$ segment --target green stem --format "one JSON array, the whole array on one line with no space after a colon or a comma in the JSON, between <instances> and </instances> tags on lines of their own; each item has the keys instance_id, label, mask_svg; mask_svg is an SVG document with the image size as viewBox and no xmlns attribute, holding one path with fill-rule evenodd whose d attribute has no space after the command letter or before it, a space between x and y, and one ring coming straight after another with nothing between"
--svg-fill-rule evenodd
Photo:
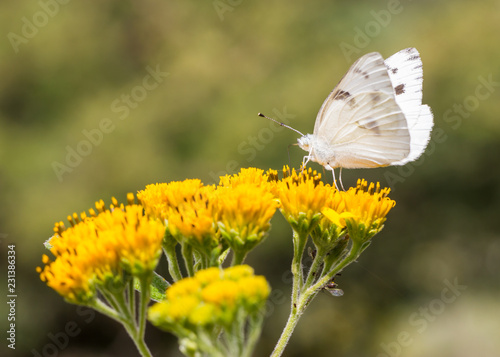
<instances>
[{"instance_id":1,"label":"green stem","mask_svg":"<svg viewBox=\"0 0 500 357\"><path fill-rule=\"evenodd\" d=\"M138 335L142 341L144 339L146 322L148 304L150 300L150 292L151 274L146 277L142 277L140 280L141 284L141 293L139 296L139 315L138 313L139 324Z\"/></svg>"},{"instance_id":2,"label":"green stem","mask_svg":"<svg viewBox=\"0 0 500 357\"><path fill-rule=\"evenodd\" d=\"M283 352L297 324L300 317L300 313L298 307L299 306L292 306L292 309L285 327L270 357L280 357Z\"/></svg>"},{"instance_id":3,"label":"green stem","mask_svg":"<svg viewBox=\"0 0 500 357\"><path fill-rule=\"evenodd\" d=\"M112 293L104 289L100 290L100 291L105 300L111 307L113 309L122 317L125 313L122 308L116 297L116 295L121 294L123 294L123 289L119 292Z\"/></svg>"},{"instance_id":4,"label":"green stem","mask_svg":"<svg viewBox=\"0 0 500 357\"><path fill-rule=\"evenodd\" d=\"M359 256L361 245L354 242L349 253L342 261L331 270L323 277L305 291L302 297L305 301L312 299L319 290L323 287L338 273L348 265L354 261Z\"/></svg>"},{"instance_id":5,"label":"green stem","mask_svg":"<svg viewBox=\"0 0 500 357\"><path fill-rule=\"evenodd\" d=\"M301 313L298 308L299 306L299 295L300 297L303 281L302 258L306 243L307 233L301 234L294 230L293 235L294 254L291 268L293 276L292 296L291 303L291 311L286 325L274 350L271 355L271 357L276 357L281 355L285 348L291 336L300 317Z\"/></svg>"},{"instance_id":6,"label":"green stem","mask_svg":"<svg viewBox=\"0 0 500 357\"><path fill-rule=\"evenodd\" d=\"M141 356L146 357L153 357L153 356L146 344L143 338L142 338L138 340L134 340L135 344L141 355Z\"/></svg>"},{"instance_id":7,"label":"green stem","mask_svg":"<svg viewBox=\"0 0 500 357\"><path fill-rule=\"evenodd\" d=\"M206 269L209 268L210 265L209 260L209 256L205 254L202 254L201 257L202 269Z\"/></svg>"},{"instance_id":8,"label":"green stem","mask_svg":"<svg viewBox=\"0 0 500 357\"><path fill-rule=\"evenodd\" d=\"M303 283L303 279L302 258L305 247L307 240L307 233L303 234L293 231L293 240L294 252L291 269L293 275L292 298L291 305L292 303L292 310L296 303L301 291Z\"/></svg>"},{"instance_id":9,"label":"green stem","mask_svg":"<svg viewBox=\"0 0 500 357\"><path fill-rule=\"evenodd\" d=\"M129 286L118 292L112 293L108 291L101 292L108 302L115 310L112 309L101 302L95 305L96 310L102 312L116 320L122 324L132 340L133 340L142 357L153 357L145 343L144 336L147 304L149 300L149 279L141 278L141 286L139 320L139 327L135 318L135 302L133 284L133 278L128 282ZM128 293L128 300L125 298L126 290Z\"/></svg>"},{"instance_id":10,"label":"green stem","mask_svg":"<svg viewBox=\"0 0 500 357\"><path fill-rule=\"evenodd\" d=\"M132 316L135 316L135 292L133 279L128 285L128 308L131 313Z\"/></svg>"},{"instance_id":11,"label":"green stem","mask_svg":"<svg viewBox=\"0 0 500 357\"><path fill-rule=\"evenodd\" d=\"M353 241L353 244L349 253L338 265L322 278L318 280L315 284L307 288L300 296L295 305L292 304L292 309L286 325L274 350L271 355L271 357L279 357L283 352L303 312L308 305L317 294L323 286L329 282L333 276L339 272L358 257L361 245Z\"/></svg>"},{"instance_id":12,"label":"green stem","mask_svg":"<svg viewBox=\"0 0 500 357\"><path fill-rule=\"evenodd\" d=\"M110 307L100 300L98 299L88 306L103 314L121 323L121 318L119 313L114 309Z\"/></svg>"},{"instance_id":13,"label":"green stem","mask_svg":"<svg viewBox=\"0 0 500 357\"><path fill-rule=\"evenodd\" d=\"M171 276L174 282L183 279L180 269L177 258L175 247L175 245L164 245L163 248L166 257L168 262L168 269Z\"/></svg>"},{"instance_id":14,"label":"green stem","mask_svg":"<svg viewBox=\"0 0 500 357\"><path fill-rule=\"evenodd\" d=\"M194 276L194 268L193 255L193 251L192 246L184 242L181 245L181 251L184 261L187 272L190 277Z\"/></svg>"},{"instance_id":15,"label":"green stem","mask_svg":"<svg viewBox=\"0 0 500 357\"><path fill-rule=\"evenodd\" d=\"M247 342L241 355L241 357L251 357L252 353L259 338L261 334L262 329L262 325L264 317L264 313L258 313L257 316L250 318L249 325L250 330L248 336Z\"/></svg>"},{"instance_id":16,"label":"green stem","mask_svg":"<svg viewBox=\"0 0 500 357\"><path fill-rule=\"evenodd\" d=\"M239 325L237 322L233 322L233 323L228 330L227 328L224 333L225 333L227 344L228 349L230 353L229 355L232 356L240 356L240 343L244 338L244 336L240 335L239 332Z\"/></svg>"},{"instance_id":17,"label":"green stem","mask_svg":"<svg viewBox=\"0 0 500 357\"><path fill-rule=\"evenodd\" d=\"M221 339L216 337L218 334L208 334L202 330L197 333L195 341L200 346L199 350L209 354L209 356L214 357L219 357L232 356L222 343ZM215 341L215 346L213 345Z\"/></svg>"},{"instance_id":18,"label":"green stem","mask_svg":"<svg viewBox=\"0 0 500 357\"><path fill-rule=\"evenodd\" d=\"M324 259L327 253L324 249L318 248L315 257L308 273L307 279L306 280L304 286L306 289L312 284L314 280L318 278L320 274L319 270L321 265L324 261Z\"/></svg>"},{"instance_id":19,"label":"green stem","mask_svg":"<svg viewBox=\"0 0 500 357\"><path fill-rule=\"evenodd\" d=\"M239 265L242 264L247 255L247 251L242 250L235 251L237 250L233 250L233 256L231 264L231 266Z\"/></svg>"}]
</instances>

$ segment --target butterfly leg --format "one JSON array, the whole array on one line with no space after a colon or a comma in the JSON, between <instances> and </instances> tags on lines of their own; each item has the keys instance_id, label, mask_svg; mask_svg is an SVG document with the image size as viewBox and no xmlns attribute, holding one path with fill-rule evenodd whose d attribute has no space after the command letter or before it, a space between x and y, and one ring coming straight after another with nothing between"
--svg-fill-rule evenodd
<instances>
[{"instance_id":1,"label":"butterfly leg","mask_svg":"<svg viewBox=\"0 0 500 357\"><path fill-rule=\"evenodd\" d=\"M332 171L333 177L333 181L337 190L339 191L339 188L338 188L336 179L334 170L331 166L327 165L325 165L324 168L328 170Z\"/></svg>"},{"instance_id":2,"label":"butterfly leg","mask_svg":"<svg viewBox=\"0 0 500 357\"><path fill-rule=\"evenodd\" d=\"M309 153L310 154L303 157L302 166L302 170L304 170L308 162L310 161L311 157L311 153L312 149Z\"/></svg>"},{"instance_id":3,"label":"butterfly leg","mask_svg":"<svg viewBox=\"0 0 500 357\"><path fill-rule=\"evenodd\" d=\"M342 167L340 167L339 174L339 179L342 190L345 191L345 189L343 185L342 178L341 180Z\"/></svg>"}]
</instances>

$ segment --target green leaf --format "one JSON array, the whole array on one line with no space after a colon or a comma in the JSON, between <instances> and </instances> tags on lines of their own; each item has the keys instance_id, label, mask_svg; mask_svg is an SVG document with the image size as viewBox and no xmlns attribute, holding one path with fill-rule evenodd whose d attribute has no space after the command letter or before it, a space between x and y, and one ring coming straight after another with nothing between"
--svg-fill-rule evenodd
<instances>
[{"instance_id":1,"label":"green leaf","mask_svg":"<svg viewBox=\"0 0 500 357\"><path fill-rule=\"evenodd\" d=\"M165 291L171 284L156 272L153 272L153 277L152 282L150 286L150 299L157 302L165 299ZM134 287L137 291L141 292L140 281L136 278L134 278Z\"/></svg>"}]
</instances>

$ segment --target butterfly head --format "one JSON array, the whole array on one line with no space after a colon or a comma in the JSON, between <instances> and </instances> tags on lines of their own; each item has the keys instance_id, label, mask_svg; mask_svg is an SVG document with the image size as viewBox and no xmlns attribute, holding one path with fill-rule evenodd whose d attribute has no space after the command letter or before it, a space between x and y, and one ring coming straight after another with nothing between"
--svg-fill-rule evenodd
<instances>
[{"instance_id":1,"label":"butterfly head","mask_svg":"<svg viewBox=\"0 0 500 357\"><path fill-rule=\"evenodd\" d=\"M299 147L304 150L309 152L311 148L312 142L312 136L311 134L307 134L297 139Z\"/></svg>"}]
</instances>

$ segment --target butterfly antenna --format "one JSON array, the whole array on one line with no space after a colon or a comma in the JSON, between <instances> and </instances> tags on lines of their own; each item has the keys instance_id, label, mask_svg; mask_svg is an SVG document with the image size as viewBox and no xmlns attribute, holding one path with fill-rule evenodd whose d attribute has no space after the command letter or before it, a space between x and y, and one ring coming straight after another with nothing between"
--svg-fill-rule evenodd
<instances>
[{"instance_id":1,"label":"butterfly antenna","mask_svg":"<svg viewBox=\"0 0 500 357\"><path fill-rule=\"evenodd\" d=\"M294 131L302 136L305 136L301 132L285 124L267 116L261 113L258 113L258 116L266 118L284 127Z\"/></svg>"}]
</instances>

